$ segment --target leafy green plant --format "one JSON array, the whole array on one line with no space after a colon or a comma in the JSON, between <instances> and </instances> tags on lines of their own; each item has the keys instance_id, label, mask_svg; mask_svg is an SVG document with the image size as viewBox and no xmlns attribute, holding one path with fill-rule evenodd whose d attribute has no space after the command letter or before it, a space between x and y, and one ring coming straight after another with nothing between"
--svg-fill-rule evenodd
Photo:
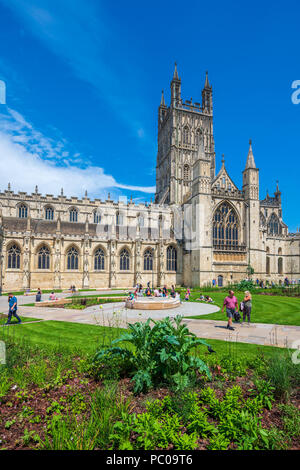
<instances>
[{"instance_id":1,"label":"leafy green plant","mask_svg":"<svg viewBox=\"0 0 300 470\"><path fill-rule=\"evenodd\" d=\"M258 402L262 405L262 407L268 408L270 411L272 408L272 403L274 402L274 398L273 394L275 389L271 384L271 383L272 382L261 379L256 379L258 378L254 379L254 389L249 389L248 392L256 397Z\"/></svg>"},{"instance_id":2,"label":"leafy green plant","mask_svg":"<svg viewBox=\"0 0 300 470\"><path fill-rule=\"evenodd\" d=\"M94 359L95 363L103 363L109 358L120 357L130 364L134 383L134 392L137 394L145 391L162 383L173 385L176 390L181 390L196 378L196 372L205 373L210 379L211 375L209 369L205 362L191 352L198 346L203 345L210 346L204 341L197 338L194 334L190 332L186 325L182 323L182 316L177 316L173 321L168 317L159 321L155 321L148 319L145 323L139 322L129 325L129 333L126 333L119 338L113 341L112 344L117 344L123 342L127 342L133 347L133 351L125 348L114 347L98 351ZM154 323L154 327L149 326L151 321Z\"/></svg>"},{"instance_id":3,"label":"leafy green plant","mask_svg":"<svg viewBox=\"0 0 300 470\"><path fill-rule=\"evenodd\" d=\"M209 444L207 447L208 450L227 450L230 444L230 440L222 434L220 433L211 437L210 440Z\"/></svg>"},{"instance_id":4,"label":"leafy green plant","mask_svg":"<svg viewBox=\"0 0 300 470\"><path fill-rule=\"evenodd\" d=\"M284 426L284 428L289 437L299 436L300 434L300 411L297 407L292 404L281 404L278 406L279 410L283 413L282 419Z\"/></svg>"}]
</instances>

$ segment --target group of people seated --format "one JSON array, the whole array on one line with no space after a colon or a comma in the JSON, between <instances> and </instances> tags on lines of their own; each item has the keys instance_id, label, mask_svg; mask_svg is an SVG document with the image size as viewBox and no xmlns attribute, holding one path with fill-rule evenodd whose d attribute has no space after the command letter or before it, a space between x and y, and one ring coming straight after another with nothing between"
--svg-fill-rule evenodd
<instances>
[{"instance_id":1,"label":"group of people seated","mask_svg":"<svg viewBox=\"0 0 300 470\"><path fill-rule=\"evenodd\" d=\"M138 284L135 289L134 293L132 292L129 293L128 300L132 300L136 299L145 295L147 297L159 297L166 298L168 297L176 299L181 297L179 293L175 291L175 288L173 284L169 292L168 288L165 284L162 289L160 288L156 288L152 290L150 287L150 283L148 282L146 287L144 291L142 285Z\"/></svg>"},{"instance_id":2,"label":"group of people seated","mask_svg":"<svg viewBox=\"0 0 300 470\"><path fill-rule=\"evenodd\" d=\"M36 296L36 302L41 302L42 300L42 292L40 288L38 288ZM50 294L49 299L50 301L54 301L58 300L57 296L55 294L53 290Z\"/></svg>"},{"instance_id":3,"label":"group of people seated","mask_svg":"<svg viewBox=\"0 0 300 470\"><path fill-rule=\"evenodd\" d=\"M204 301L209 303L213 303L214 302L212 298L211 297L207 295L208 296L204 296L203 294L200 294L200 297L197 299L195 300L200 301Z\"/></svg>"}]
</instances>

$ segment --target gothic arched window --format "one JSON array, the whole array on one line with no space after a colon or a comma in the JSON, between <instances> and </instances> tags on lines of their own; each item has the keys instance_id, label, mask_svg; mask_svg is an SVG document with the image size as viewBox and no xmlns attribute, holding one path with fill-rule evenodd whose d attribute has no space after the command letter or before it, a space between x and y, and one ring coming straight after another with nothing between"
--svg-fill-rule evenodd
<instances>
[{"instance_id":1,"label":"gothic arched window","mask_svg":"<svg viewBox=\"0 0 300 470\"><path fill-rule=\"evenodd\" d=\"M21 253L20 249L17 245L13 245L9 248L8 253L8 261L7 265L8 269L20 269L20 263Z\"/></svg>"},{"instance_id":2,"label":"gothic arched window","mask_svg":"<svg viewBox=\"0 0 300 470\"><path fill-rule=\"evenodd\" d=\"M78 210L76 208L72 208L69 212L70 220L70 222L77 222L78 220Z\"/></svg>"},{"instance_id":3,"label":"gothic arched window","mask_svg":"<svg viewBox=\"0 0 300 470\"><path fill-rule=\"evenodd\" d=\"M177 271L177 251L175 247L171 246L170 245L167 249L167 271Z\"/></svg>"},{"instance_id":4,"label":"gothic arched window","mask_svg":"<svg viewBox=\"0 0 300 470\"><path fill-rule=\"evenodd\" d=\"M48 247L46 246L42 246L38 252L38 269L50 269L50 251Z\"/></svg>"},{"instance_id":5,"label":"gothic arched window","mask_svg":"<svg viewBox=\"0 0 300 470\"><path fill-rule=\"evenodd\" d=\"M94 257L94 269L98 271L99 270L104 270L105 256L103 249L100 248L96 250Z\"/></svg>"},{"instance_id":6,"label":"gothic arched window","mask_svg":"<svg viewBox=\"0 0 300 470\"><path fill-rule=\"evenodd\" d=\"M186 144L190 144L190 131L188 126L185 126L183 129L183 143Z\"/></svg>"},{"instance_id":7,"label":"gothic arched window","mask_svg":"<svg viewBox=\"0 0 300 470\"><path fill-rule=\"evenodd\" d=\"M149 249L145 251L144 256L144 271L152 271L153 269L153 251Z\"/></svg>"},{"instance_id":8,"label":"gothic arched window","mask_svg":"<svg viewBox=\"0 0 300 470\"><path fill-rule=\"evenodd\" d=\"M77 270L78 268L78 264L79 258L77 249L73 247L68 251L67 256L67 269L70 270Z\"/></svg>"},{"instance_id":9,"label":"gothic arched window","mask_svg":"<svg viewBox=\"0 0 300 470\"><path fill-rule=\"evenodd\" d=\"M130 258L129 253L127 249L123 249L120 254L120 270L124 271L128 271L129 270L130 262L129 264Z\"/></svg>"},{"instance_id":10,"label":"gothic arched window","mask_svg":"<svg viewBox=\"0 0 300 470\"><path fill-rule=\"evenodd\" d=\"M189 165L185 164L183 168L183 177L184 183L185 183L189 182L190 178L190 169Z\"/></svg>"},{"instance_id":11,"label":"gothic arched window","mask_svg":"<svg viewBox=\"0 0 300 470\"><path fill-rule=\"evenodd\" d=\"M94 211L94 223L97 224L101 222L101 213L98 211Z\"/></svg>"},{"instance_id":12,"label":"gothic arched window","mask_svg":"<svg viewBox=\"0 0 300 470\"><path fill-rule=\"evenodd\" d=\"M281 227L280 222L277 216L273 213L270 218L268 224L268 233L271 235L276 235L281 234Z\"/></svg>"},{"instance_id":13,"label":"gothic arched window","mask_svg":"<svg viewBox=\"0 0 300 470\"><path fill-rule=\"evenodd\" d=\"M53 220L54 218L54 211L52 207L46 207L45 210L45 219L48 220Z\"/></svg>"},{"instance_id":14,"label":"gothic arched window","mask_svg":"<svg viewBox=\"0 0 300 470\"><path fill-rule=\"evenodd\" d=\"M21 204L19 207L19 218L27 218L28 214L28 209L26 205L25 204Z\"/></svg>"},{"instance_id":15,"label":"gothic arched window","mask_svg":"<svg viewBox=\"0 0 300 470\"><path fill-rule=\"evenodd\" d=\"M195 144L198 145L200 144L201 136L201 130L199 128L196 130L195 137Z\"/></svg>"},{"instance_id":16,"label":"gothic arched window","mask_svg":"<svg viewBox=\"0 0 300 470\"><path fill-rule=\"evenodd\" d=\"M234 247L238 245L239 233L238 217L234 209L227 202L223 202L218 208L215 212L213 219L213 243L215 247Z\"/></svg>"}]
</instances>

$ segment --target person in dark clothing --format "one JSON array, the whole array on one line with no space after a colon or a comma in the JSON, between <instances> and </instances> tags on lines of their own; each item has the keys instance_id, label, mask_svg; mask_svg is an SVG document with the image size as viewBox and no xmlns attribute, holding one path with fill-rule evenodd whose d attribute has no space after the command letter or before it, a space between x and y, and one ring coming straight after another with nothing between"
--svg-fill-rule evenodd
<instances>
[{"instance_id":1,"label":"person in dark clothing","mask_svg":"<svg viewBox=\"0 0 300 470\"><path fill-rule=\"evenodd\" d=\"M18 323L21 323L21 319L20 318L17 314L17 298L10 293L8 296L9 310L8 315L8 319L6 323L7 326L9 323L10 325L12 316L13 316L17 319Z\"/></svg>"},{"instance_id":2,"label":"person in dark clothing","mask_svg":"<svg viewBox=\"0 0 300 470\"><path fill-rule=\"evenodd\" d=\"M40 302L42 298L42 293L40 289L38 289L36 296L36 302Z\"/></svg>"}]
</instances>

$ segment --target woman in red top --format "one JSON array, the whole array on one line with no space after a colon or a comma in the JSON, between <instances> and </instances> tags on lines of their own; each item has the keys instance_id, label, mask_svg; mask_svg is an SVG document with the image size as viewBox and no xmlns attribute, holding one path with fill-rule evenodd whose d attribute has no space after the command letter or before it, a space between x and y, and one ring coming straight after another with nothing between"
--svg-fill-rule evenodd
<instances>
[{"instance_id":1,"label":"woman in red top","mask_svg":"<svg viewBox=\"0 0 300 470\"><path fill-rule=\"evenodd\" d=\"M222 311L223 314L225 306L226 308L226 312L228 319L227 329L234 330L232 326L232 318L235 311L238 311L238 303L237 299L234 295L234 293L231 289L228 296L224 299L224 301Z\"/></svg>"}]
</instances>

